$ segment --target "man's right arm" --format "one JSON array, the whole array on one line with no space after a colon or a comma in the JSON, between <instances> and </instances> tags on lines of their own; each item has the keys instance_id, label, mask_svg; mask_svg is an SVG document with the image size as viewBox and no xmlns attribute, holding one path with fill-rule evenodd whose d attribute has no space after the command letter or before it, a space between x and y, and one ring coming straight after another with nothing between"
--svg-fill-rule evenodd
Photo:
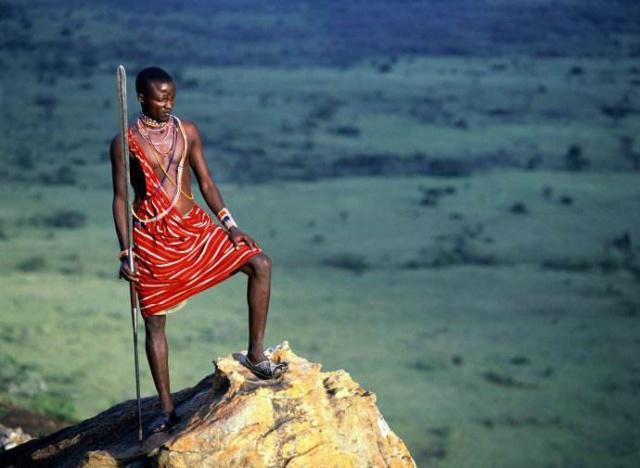
<instances>
[{"instance_id":1,"label":"man's right arm","mask_svg":"<svg viewBox=\"0 0 640 468\"><path fill-rule=\"evenodd\" d=\"M121 251L128 248L127 237L127 221L125 201L127 187L125 179L125 170L120 142L120 135L117 135L111 142L110 149L110 153L112 172L113 198L112 210L115 227Z\"/></svg>"},{"instance_id":2,"label":"man's right arm","mask_svg":"<svg viewBox=\"0 0 640 468\"><path fill-rule=\"evenodd\" d=\"M126 177L126 171L122 155L122 150L120 142L120 136L119 134L111 140L110 151L110 155L112 170L113 200L112 207L113 216L116 232L121 250L129 249L129 245L127 241L128 233L128 226L127 207L125 201L128 188ZM120 271L122 276L129 280L137 281L137 273L130 274L125 257L123 257L121 263Z\"/></svg>"}]
</instances>

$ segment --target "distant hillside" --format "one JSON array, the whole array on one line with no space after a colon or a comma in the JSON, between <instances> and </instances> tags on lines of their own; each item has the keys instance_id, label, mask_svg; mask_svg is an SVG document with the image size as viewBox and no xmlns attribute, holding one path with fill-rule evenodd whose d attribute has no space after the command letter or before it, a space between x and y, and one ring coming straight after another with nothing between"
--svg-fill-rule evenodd
<instances>
[{"instance_id":1,"label":"distant hillside","mask_svg":"<svg viewBox=\"0 0 640 468\"><path fill-rule=\"evenodd\" d=\"M640 57L640 41L630 36L640 31L640 4L630 0L594 1L517 1L459 0L401 1L360 0L347 2L335 0L301 2L244 0L136 2L121 1L79 2L43 1L25 3L14 1L0 3L0 19L3 24L2 47L16 51L25 50L36 51L41 61L53 61L52 65L75 64L78 70L92 69L101 61L115 59L143 62L156 61L174 66L195 65L348 65L368 57L407 55L451 55L468 56L527 55L539 57L583 56L588 57L616 56L623 57ZM32 28L34 19L44 15L49 21L49 28ZM77 57L61 59L63 52Z\"/></svg>"},{"instance_id":2,"label":"distant hillside","mask_svg":"<svg viewBox=\"0 0 640 468\"><path fill-rule=\"evenodd\" d=\"M635 134L640 113L635 97L640 81L640 69L634 64L640 53L640 4L628 1L334 1L299 2L240 0L181 2L21 2L0 0L0 45L2 124L13 138L0 140L0 160L7 163L0 180L53 185L76 185L88 180L104 188L111 185L107 142L117 131L114 70L122 62L129 72L130 117L137 111L132 82L138 70L154 63L169 70L179 89L175 112L179 117L196 121L202 131L206 153L217 180L256 183L372 175L466 175L493 167L556 170L639 170L640 152Z\"/></svg>"}]
</instances>

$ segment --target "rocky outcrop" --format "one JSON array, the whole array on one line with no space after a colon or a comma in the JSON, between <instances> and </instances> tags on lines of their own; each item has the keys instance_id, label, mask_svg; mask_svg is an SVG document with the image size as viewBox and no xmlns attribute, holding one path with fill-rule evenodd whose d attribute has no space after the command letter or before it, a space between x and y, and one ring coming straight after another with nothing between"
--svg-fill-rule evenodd
<instances>
[{"instance_id":1,"label":"rocky outcrop","mask_svg":"<svg viewBox=\"0 0 640 468\"><path fill-rule=\"evenodd\" d=\"M194 467L412 467L416 466L405 444L391 430L377 407L375 394L362 388L345 370L321 372L321 365L297 356L285 342L264 351L275 362L289 361L289 371L277 380L260 380L241 364L242 354L238 353L215 359L215 372L194 386L173 394L181 422L170 433L151 435L139 446L137 439L137 413L135 400L124 402L75 426L64 429L47 437L30 441L0 455L0 466L121 467L125 466ZM149 397L142 400L144 425L151 422L159 409L156 397Z\"/></svg>"}]
</instances>

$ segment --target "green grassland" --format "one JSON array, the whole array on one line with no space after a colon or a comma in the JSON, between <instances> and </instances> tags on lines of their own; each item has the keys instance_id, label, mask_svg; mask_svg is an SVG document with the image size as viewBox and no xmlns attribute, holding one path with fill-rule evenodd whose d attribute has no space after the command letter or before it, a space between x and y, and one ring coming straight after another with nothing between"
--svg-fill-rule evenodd
<instances>
[{"instance_id":1,"label":"green grassland","mask_svg":"<svg viewBox=\"0 0 640 468\"><path fill-rule=\"evenodd\" d=\"M453 467L574 466L636 466L639 460L640 318L640 162L637 46L637 35L627 33L620 12L596 2L584 12L579 2L544 3L468 2L464 5L486 23L508 16L520 22L522 29L500 29L500 34L528 36L530 43L487 38L472 28L447 37L450 24L464 27L464 14L431 16L409 1L426 28L440 31L430 42L410 27L401 38L384 27L410 21L396 9L377 1L361 16L350 16L358 2L340 3L340 15L331 15L313 2L297 7L262 7L256 2L224 2L212 17L196 14L207 5L194 1L194 10L155 16L161 52L151 47L137 6L113 16L114 7L100 1L93 10L80 3L58 9L53 2L0 4L0 20L7 33L2 37L0 184L0 400L71 421L81 420L135 395L127 283L116 278L118 249L111 214L111 178L107 144L118 128L114 68L122 61L129 71L130 114L137 112L132 83L137 69L152 63L167 67L177 80L176 115L199 124L210 169L240 227L257 240L274 263L266 346L288 340L296 354L323 364L323 370L344 369L374 394L391 428L405 441L419 466ZM194 298L167 321L173 391L192 385L212 370L212 358L247 348L246 277L241 273ZM556 38L558 16L575 7L584 15L611 15L611 35ZM154 395L153 384L141 351L142 393ZM547 26L529 25L549 5Z\"/></svg>"},{"instance_id":2,"label":"green grassland","mask_svg":"<svg viewBox=\"0 0 640 468\"><path fill-rule=\"evenodd\" d=\"M298 354L322 363L325 370L344 368L366 388L376 393L381 411L418 459L455 467L483 456L482 465L539 464L578 459L596 465L614 457L623 465L635 456L638 368L636 363L640 306L636 270L627 268L620 250L606 245L637 224L637 182L632 174L568 174L545 172L496 171L483 175L456 179L423 177L339 179L313 183L287 182L251 188L220 184L244 228L254 236L274 261L273 289L266 344L288 339ZM83 191L44 189L42 200L32 211L76 210L93 214L81 229L9 229L1 288L3 355L23 367L16 377L28 375L16 390L5 386L14 376L4 375L4 395L24 404L34 400L46 410L54 410L74 418L84 418L133 395L132 345L125 284L116 279L108 190ZM186 387L210 371L213 357L246 348L245 276L239 275L194 298L168 321L173 389ZM419 187L455 186L456 192L435 208L419 204ZM544 198L540 190L546 185L559 186L576 198L572 207ZM510 201L528 199L528 214L508 213ZM15 269L37 254L45 263L26 273ZM143 395L154 394L151 378L143 364ZM12 208L5 218L20 217L23 210ZM287 227L281 229L279 213L287 213ZM335 211L336 199L347 217ZM462 219L451 219L450 213L461 213ZM4 200L13 194L3 189ZM601 185L616 187L604 192Z\"/></svg>"}]
</instances>

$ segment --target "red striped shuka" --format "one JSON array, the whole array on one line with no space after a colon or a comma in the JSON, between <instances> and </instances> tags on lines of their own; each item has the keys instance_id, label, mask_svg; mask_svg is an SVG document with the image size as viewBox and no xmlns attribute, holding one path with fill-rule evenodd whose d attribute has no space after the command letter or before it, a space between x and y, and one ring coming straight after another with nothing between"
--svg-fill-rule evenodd
<instances>
[{"instance_id":1,"label":"red striped shuka","mask_svg":"<svg viewBox=\"0 0 640 468\"><path fill-rule=\"evenodd\" d=\"M215 223L206 211L195 202L190 211L183 216L174 204L165 215L154 221L144 222L135 219L133 232L135 267L139 277L136 287L142 316L160 315L173 312L184 306L190 297L226 279L250 258L263 251L260 247L254 248L243 242L239 243L237 250L227 235L227 231ZM129 148L139 162L144 174L146 190L145 198L135 201L135 216L144 220L154 217L171 207L171 202L150 162L130 129L128 133Z\"/></svg>"}]
</instances>

